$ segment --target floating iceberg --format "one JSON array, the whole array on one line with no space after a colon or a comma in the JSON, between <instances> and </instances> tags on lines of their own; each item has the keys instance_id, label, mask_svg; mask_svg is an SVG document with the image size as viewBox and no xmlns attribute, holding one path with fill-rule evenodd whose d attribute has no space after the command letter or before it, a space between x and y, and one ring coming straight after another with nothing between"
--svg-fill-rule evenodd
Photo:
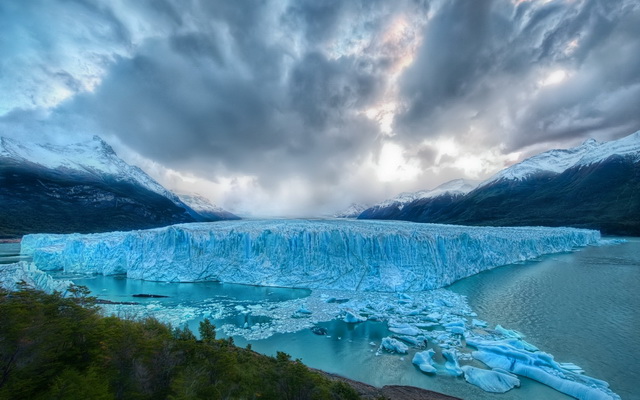
<instances>
[{"instance_id":1,"label":"floating iceberg","mask_svg":"<svg viewBox=\"0 0 640 400\"><path fill-rule=\"evenodd\" d=\"M460 376L464 373L460 367L456 354L451 351L443 350L442 354L445 359L445 368L448 373L453 376Z\"/></svg>"},{"instance_id":2,"label":"floating iceberg","mask_svg":"<svg viewBox=\"0 0 640 400\"><path fill-rule=\"evenodd\" d=\"M443 287L463 278L491 268L534 258L544 254L569 251L577 247L598 243L601 235L597 231L566 228L520 227L497 228L438 225L391 221L302 220L266 220L262 221L227 221L212 223L185 224L149 230L82 235L78 234L64 235L40 234L25 236L22 241L22 253L32 256L39 269L110 275L126 274L129 278L173 282L217 281L255 285L367 291L419 291Z\"/></svg>"},{"instance_id":3,"label":"floating iceberg","mask_svg":"<svg viewBox=\"0 0 640 400\"><path fill-rule=\"evenodd\" d=\"M530 378L575 398L587 400L597 400L620 399L617 395L610 390L606 382L575 372L576 366L572 364L560 364L554 361L553 356L539 351L530 351L511 344L507 341L495 341L471 338L467 340L467 344L478 349L472 353L473 357L494 369L502 369L518 375Z\"/></svg>"},{"instance_id":4,"label":"floating iceberg","mask_svg":"<svg viewBox=\"0 0 640 400\"><path fill-rule=\"evenodd\" d=\"M394 352L400 354L407 354L408 350L408 346L396 339L390 337L386 337L382 339L380 348L392 353Z\"/></svg>"},{"instance_id":5,"label":"floating iceberg","mask_svg":"<svg viewBox=\"0 0 640 400\"><path fill-rule=\"evenodd\" d=\"M429 374L435 374L437 371L435 364L433 360L433 357L435 353L433 349L430 349L425 351L420 352L416 352L413 358L412 363L416 365L423 372Z\"/></svg>"},{"instance_id":6,"label":"floating iceberg","mask_svg":"<svg viewBox=\"0 0 640 400\"><path fill-rule=\"evenodd\" d=\"M406 323L398 323L394 321L389 321L388 325L391 332L401 335L410 336L415 336L419 335L423 332L416 327ZM419 314L414 314L417 315Z\"/></svg>"},{"instance_id":7,"label":"floating iceberg","mask_svg":"<svg viewBox=\"0 0 640 400\"><path fill-rule=\"evenodd\" d=\"M485 391L495 393L503 393L508 391L515 387L520 387L520 380L514 375L501 369L487 370L474 367L469 365L461 366L466 381L479 387Z\"/></svg>"},{"instance_id":8,"label":"floating iceberg","mask_svg":"<svg viewBox=\"0 0 640 400\"><path fill-rule=\"evenodd\" d=\"M352 310L346 310L345 314L344 321L348 323L358 323L363 322L367 320L367 318L360 315Z\"/></svg>"}]
</instances>

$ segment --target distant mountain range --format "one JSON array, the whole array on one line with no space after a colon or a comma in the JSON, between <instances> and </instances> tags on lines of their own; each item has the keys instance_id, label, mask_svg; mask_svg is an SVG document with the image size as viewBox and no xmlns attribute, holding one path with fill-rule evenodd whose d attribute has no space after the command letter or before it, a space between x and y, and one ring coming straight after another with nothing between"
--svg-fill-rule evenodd
<instances>
[{"instance_id":1,"label":"distant mountain range","mask_svg":"<svg viewBox=\"0 0 640 400\"><path fill-rule=\"evenodd\" d=\"M409 204L421 200L426 204L431 204L441 208L457 199L462 197L478 186L479 182L465 179L457 179L445 183L431 190L426 190L415 192L404 192L393 198L377 204L363 211L358 217L361 219L399 219L395 217Z\"/></svg>"},{"instance_id":2,"label":"distant mountain range","mask_svg":"<svg viewBox=\"0 0 640 400\"><path fill-rule=\"evenodd\" d=\"M338 212L333 215L334 218L357 218L362 212L370 207L369 205L354 203L348 207Z\"/></svg>"},{"instance_id":3,"label":"distant mountain range","mask_svg":"<svg viewBox=\"0 0 640 400\"><path fill-rule=\"evenodd\" d=\"M178 197L193 210L197 212L202 217L210 221L225 220L236 220L241 218L214 204L204 196L198 194L178 193Z\"/></svg>"},{"instance_id":4,"label":"distant mountain range","mask_svg":"<svg viewBox=\"0 0 640 400\"><path fill-rule=\"evenodd\" d=\"M568 226L598 229L607 234L640 235L640 131L619 140L601 143L591 139L572 149L548 151L534 156L503 170L474 188L473 183L460 180L451 181L433 190L401 195L396 198L378 204L362 212L358 219L394 219L421 222L472 225L518 226L532 225L553 226ZM455 190L458 185L462 190Z\"/></svg>"},{"instance_id":5,"label":"distant mountain range","mask_svg":"<svg viewBox=\"0 0 640 400\"><path fill-rule=\"evenodd\" d=\"M213 208L203 211L201 199L194 208L190 204L192 197L184 196L184 200L165 188L137 167L131 166L118 157L111 147L98 136L89 141L66 146L28 143L0 137L0 237L14 237L33 232L52 233L77 232L81 233L150 228L184 222L209 221L239 218L221 209Z\"/></svg>"}]
</instances>

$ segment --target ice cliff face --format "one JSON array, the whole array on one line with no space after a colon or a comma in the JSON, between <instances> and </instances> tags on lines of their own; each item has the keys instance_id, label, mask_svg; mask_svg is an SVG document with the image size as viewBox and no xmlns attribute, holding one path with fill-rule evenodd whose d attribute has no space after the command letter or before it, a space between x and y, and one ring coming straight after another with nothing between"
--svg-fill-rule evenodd
<instances>
[{"instance_id":1,"label":"ice cliff face","mask_svg":"<svg viewBox=\"0 0 640 400\"><path fill-rule=\"evenodd\" d=\"M596 243L600 238L600 232L567 228L506 228L470 227L375 221L266 220L262 221L231 221L178 225L150 230L83 235L26 235L22 241L22 252L31 256L39 269L102 274L126 274L129 278L174 282L217 281L255 285L372 291L417 291L442 287L460 279L494 267L534 258L544 254L568 251L576 247Z\"/></svg>"},{"instance_id":2,"label":"ice cliff face","mask_svg":"<svg viewBox=\"0 0 640 400\"><path fill-rule=\"evenodd\" d=\"M20 289L20 281L28 288L42 290L49 293L56 291L64 293L73 282L66 280L55 280L47 273L40 270L32 263L22 261L10 264L0 264L0 288L11 291Z\"/></svg>"}]
</instances>

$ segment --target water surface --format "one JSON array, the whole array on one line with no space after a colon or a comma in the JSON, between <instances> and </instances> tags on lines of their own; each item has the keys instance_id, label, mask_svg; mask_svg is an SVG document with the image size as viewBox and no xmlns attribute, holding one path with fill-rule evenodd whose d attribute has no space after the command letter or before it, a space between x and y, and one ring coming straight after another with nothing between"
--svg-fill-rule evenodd
<instances>
[{"instance_id":1,"label":"water surface","mask_svg":"<svg viewBox=\"0 0 640 400\"><path fill-rule=\"evenodd\" d=\"M640 284L640 238L627 238L628 243L612 246L588 247L573 253L545 256L538 261L494 269L459 281L450 286L451 290L467 295L470 306L483 318L492 323L519 330L527 336L527 340L555 356L556 360L573 362L582 367L588 375L607 381L613 390L624 399L640 399L640 372L637 367L640 354L640 295L638 291Z\"/></svg>"},{"instance_id":2,"label":"water surface","mask_svg":"<svg viewBox=\"0 0 640 400\"><path fill-rule=\"evenodd\" d=\"M640 379L637 360L640 355L640 296L637 291L640 280L640 238L629 238L626 244L585 248L573 253L545 256L536 261L502 267L464 279L450 286L450 290L466 295L471 306L481 319L523 332L527 340L555 357L558 362L574 362L585 369L587 375L610 382L612 389L624 399L640 399L637 383ZM311 366L379 386L390 384L413 385L469 399L569 399L566 395L522 377L522 387L501 395L488 394L465 382L463 378L425 376L410 363L415 350L404 356L387 354L376 355L376 350L382 338L390 335L385 323L369 322L353 325L338 320L320 324L328 330L328 336L318 336L307 330L294 333L278 334L263 340L247 341L240 337L234 338L237 345L245 346L250 343L254 350L273 355L278 351L283 351ZM96 277L73 278L77 284L86 285L101 298L117 301L136 301L144 304L193 305L206 301L224 302L233 301L246 305L268 302L277 302L308 296L309 290L272 288L214 283L165 283L131 280L121 277ZM252 317L239 313L213 321L217 326L230 322L240 327ZM16 257L15 244L0 244L0 256ZM132 298L137 292L170 296L162 299ZM198 318L187 324L196 331Z\"/></svg>"}]
</instances>

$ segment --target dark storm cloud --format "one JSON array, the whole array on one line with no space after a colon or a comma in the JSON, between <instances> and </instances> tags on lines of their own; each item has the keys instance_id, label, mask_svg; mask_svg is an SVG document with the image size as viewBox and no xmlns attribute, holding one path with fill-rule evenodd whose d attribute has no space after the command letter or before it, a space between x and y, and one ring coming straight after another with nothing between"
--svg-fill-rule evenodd
<instances>
[{"instance_id":1,"label":"dark storm cloud","mask_svg":"<svg viewBox=\"0 0 640 400\"><path fill-rule=\"evenodd\" d=\"M488 32L488 16L491 3L486 1L453 1L446 3L428 27L424 37L424 42L417 60L403 78L402 92L411 103L402 120L408 123L415 120L419 121L430 117L430 113L439 107L446 107L449 102L464 95L479 77L486 72L490 64L482 62L482 57L491 50L486 44Z\"/></svg>"},{"instance_id":2,"label":"dark storm cloud","mask_svg":"<svg viewBox=\"0 0 640 400\"><path fill-rule=\"evenodd\" d=\"M307 0L297 2L293 2L288 8L282 19L283 23L288 25L295 30L301 30L304 34L306 40L310 43L321 43L333 36L335 32L341 25L345 16L344 11L350 8L353 3L336 0L321 1Z\"/></svg>"},{"instance_id":3,"label":"dark storm cloud","mask_svg":"<svg viewBox=\"0 0 640 400\"><path fill-rule=\"evenodd\" d=\"M400 86L406 107L395 120L400 140L415 143L426 138L445 135L472 136L471 130L480 126L488 143L504 141L512 151L534 143L547 142L559 143L578 137L595 136L606 139L630 133L640 128L640 115L634 111L640 103L639 76L640 48L640 14L638 4L633 2L592 0L573 2L555 1L544 4L532 1L524 1L515 6L508 2L494 1L472 2L461 0L444 3L425 28L423 44L414 63L403 76ZM566 71L566 80L544 86L549 75L558 70Z\"/></svg>"},{"instance_id":4,"label":"dark storm cloud","mask_svg":"<svg viewBox=\"0 0 640 400\"><path fill-rule=\"evenodd\" d=\"M374 1L364 0L203 1L149 0L135 2L27 0L0 3L0 134L67 136L97 134L116 139L127 148L159 165L213 180L220 176L255 176L260 187L273 191L289 180L297 180L315 205L354 185L369 199L378 183L374 166L386 144L400 145L403 158L423 168L425 180L434 165L448 174L459 173L453 157L470 153L503 154L537 145L548 148L591 136L606 140L640 130L640 6L632 0L521 1L495 0ZM455 138L453 154L443 153L437 139ZM403 184L403 190L420 189L437 184L431 180ZM379 123L395 113L390 132ZM391 160L388 168L403 169L402 160Z\"/></svg>"},{"instance_id":5,"label":"dark storm cloud","mask_svg":"<svg viewBox=\"0 0 640 400\"><path fill-rule=\"evenodd\" d=\"M277 183L283 176L298 176L330 182L338 181L345 164L365 157L369 148L376 144L377 126L357 111L372 101L379 90L381 78L370 65L373 61L346 56L332 59L314 50L304 51L298 58L290 59L290 49L273 39L268 22L260 18L266 11L248 3L245 9L222 3L203 3L203 8L188 11L203 25L197 32L182 32L180 28L166 38L147 39L132 57L118 57L95 92L80 94L55 110L58 115L80 114L87 116L105 131L118 137L123 143L148 158L175 169L192 171L201 176L225 173L239 173L259 176L263 184Z\"/></svg>"},{"instance_id":6,"label":"dark storm cloud","mask_svg":"<svg viewBox=\"0 0 640 400\"><path fill-rule=\"evenodd\" d=\"M379 92L381 77L367 70L368 62L350 57L343 57L337 60L329 60L323 54L316 52L309 52L301 59L292 70L289 85L289 94L292 107L314 128L321 128L334 121L341 118L344 113L354 109L359 109L371 102Z\"/></svg>"}]
</instances>

